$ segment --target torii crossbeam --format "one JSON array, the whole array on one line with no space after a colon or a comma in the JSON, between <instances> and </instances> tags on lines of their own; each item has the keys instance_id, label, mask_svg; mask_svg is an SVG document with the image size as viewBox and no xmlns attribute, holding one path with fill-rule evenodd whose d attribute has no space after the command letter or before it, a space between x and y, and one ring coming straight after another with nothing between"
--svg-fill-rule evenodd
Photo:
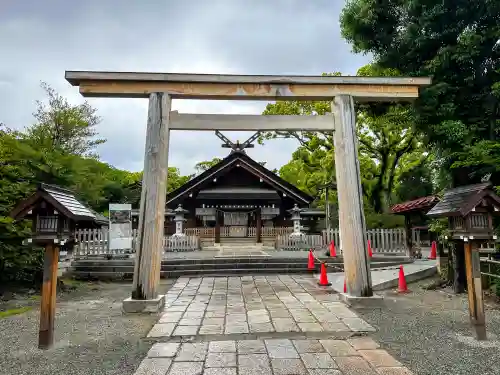
<instances>
[{"instance_id":1,"label":"torii crossbeam","mask_svg":"<svg viewBox=\"0 0 500 375\"><path fill-rule=\"evenodd\" d=\"M344 251L344 265L348 295L355 297L372 297L371 280L365 235L366 231L362 197L356 133L354 101L411 101L418 97L420 87L431 84L430 78L404 77L281 76L268 76L115 72L66 71L66 79L74 86L79 86L81 95L89 97L108 97L149 98L148 120L140 214L132 297L126 306L129 311L151 311L153 306L162 306L162 300L158 293L163 236L168 147L170 130L188 130L313 131L334 132L336 178L339 201L339 219ZM273 116L237 115L181 114L171 111L172 98L178 99L263 100L323 100L332 101L332 115L316 116Z\"/></svg>"},{"instance_id":2,"label":"torii crossbeam","mask_svg":"<svg viewBox=\"0 0 500 375\"><path fill-rule=\"evenodd\" d=\"M231 152L241 151L242 153L247 148L254 148L253 142L257 139L260 133L261 132L257 132L247 139L247 140L240 144L238 140L236 143L235 143L230 140L224 135L219 131L217 130L215 133L217 137L223 141L222 147L225 148L231 148L232 150Z\"/></svg>"}]
</instances>

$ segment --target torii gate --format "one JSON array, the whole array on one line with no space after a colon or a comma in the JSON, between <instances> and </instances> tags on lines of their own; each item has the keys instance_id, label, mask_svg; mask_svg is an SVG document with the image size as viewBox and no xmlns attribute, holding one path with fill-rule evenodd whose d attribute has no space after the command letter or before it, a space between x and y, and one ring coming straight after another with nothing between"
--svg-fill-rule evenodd
<instances>
[{"instance_id":1,"label":"torii gate","mask_svg":"<svg viewBox=\"0 0 500 375\"><path fill-rule=\"evenodd\" d=\"M149 98L143 183L142 188L132 296L124 302L124 310L134 312L158 310L163 304L163 297L158 295L162 248L170 130L275 131L317 131L334 133L336 175L339 203L339 222L342 235L345 274L348 294L354 297L369 297L373 295L365 237L366 230L364 217L356 131L356 116L353 101L411 101L418 97L420 87L431 84L431 78L327 76L274 76L108 72L84 71L66 71L65 78L74 86L79 86L80 93L87 97L108 97ZM299 116L180 114L171 110L171 99L272 100L317 100L332 101L332 114L317 116Z\"/></svg>"}]
</instances>

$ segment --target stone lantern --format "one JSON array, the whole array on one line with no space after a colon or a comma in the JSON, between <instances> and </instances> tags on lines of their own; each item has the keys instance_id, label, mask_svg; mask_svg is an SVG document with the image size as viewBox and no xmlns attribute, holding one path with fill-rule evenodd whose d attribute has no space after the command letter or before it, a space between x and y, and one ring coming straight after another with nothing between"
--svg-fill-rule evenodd
<instances>
[{"instance_id":1,"label":"stone lantern","mask_svg":"<svg viewBox=\"0 0 500 375\"><path fill-rule=\"evenodd\" d=\"M180 237L185 235L183 231L183 224L186 220L185 218L185 214L188 213L188 210L183 209L181 205L179 204L177 208L173 211L175 215L173 221L174 219L176 230L175 234L172 236Z\"/></svg>"},{"instance_id":2,"label":"stone lantern","mask_svg":"<svg viewBox=\"0 0 500 375\"><path fill-rule=\"evenodd\" d=\"M290 235L290 237L299 238L300 238L304 235L301 231L301 218L300 214L302 210L295 204L293 208L287 211L292 214L292 215L291 219L293 223L293 231Z\"/></svg>"}]
</instances>

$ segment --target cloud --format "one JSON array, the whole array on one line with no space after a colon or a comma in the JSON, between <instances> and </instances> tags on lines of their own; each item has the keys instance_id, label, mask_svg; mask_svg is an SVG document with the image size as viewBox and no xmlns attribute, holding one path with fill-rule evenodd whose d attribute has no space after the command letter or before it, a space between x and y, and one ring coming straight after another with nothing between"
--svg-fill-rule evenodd
<instances>
[{"instance_id":1,"label":"cloud","mask_svg":"<svg viewBox=\"0 0 500 375\"><path fill-rule=\"evenodd\" d=\"M110 0L90 0L83 2L70 2L62 0L27 0L20 2L8 1L0 7L0 119L11 127L20 128L31 123L36 100L44 97L39 85L40 81L45 81L74 103L83 101L76 88L70 86L64 79L64 70L104 70L252 74L319 74L323 72L340 71L346 74L354 74L358 68L369 61L367 57L350 54L349 46L341 39L338 18L344 1L317 0L313 2L293 0L192 0L132 1ZM139 99L95 99L88 100L98 111L103 120L98 129L99 134L109 140L98 149L102 159L116 167L140 171L143 165L147 102ZM170 144L169 164L180 168L183 173L191 173L196 162L226 155L228 151L220 147L220 141L212 132L172 132ZM261 102L250 102L174 100L173 107L181 112L202 113L261 113L267 103ZM267 161L270 168L279 167L288 161L297 144L291 140L276 140L249 151L249 155L261 161ZM229 138L243 140L252 134L247 132L243 134L231 133Z\"/></svg>"}]
</instances>

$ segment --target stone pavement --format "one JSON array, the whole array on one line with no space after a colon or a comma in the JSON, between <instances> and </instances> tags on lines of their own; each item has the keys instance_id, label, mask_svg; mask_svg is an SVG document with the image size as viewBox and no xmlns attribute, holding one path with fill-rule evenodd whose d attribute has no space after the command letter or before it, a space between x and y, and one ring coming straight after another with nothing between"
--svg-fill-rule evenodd
<instances>
[{"instance_id":1,"label":"stone pavement","mask_svg":"<svg viewBox=\"0 0 500 375\"><path fill-rule=\"evenodd\" d=\"M338 294L330 288L318 287L316 279L309 275L275 275L265 276L180 278L166 295L165 309L158 322L149 332L148 337L155 342L147 356L136 371L135 375L255 375L292 375L296 374L325 375L376 375L405 375L412 374L368 336L374 329L338 300Z\"/></svg>"}]
</instances>

